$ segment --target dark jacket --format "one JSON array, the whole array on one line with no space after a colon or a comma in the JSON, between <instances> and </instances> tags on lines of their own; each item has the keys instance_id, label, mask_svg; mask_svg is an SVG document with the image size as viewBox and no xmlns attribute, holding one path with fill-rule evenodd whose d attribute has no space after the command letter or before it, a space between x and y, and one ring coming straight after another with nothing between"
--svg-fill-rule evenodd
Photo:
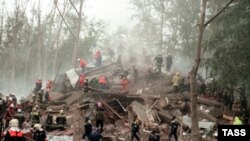
<instances>
[{"instance_id":1,"label":"dark jacket","mask_svg":"<svg viewBox=\"0 0 250 141\"><path fill-rule=\"evenodd\" d=\"M16 119L18 119L19 125L22 125L25 120L25 117L23 113L21 112L17 112L15 116Z\"/></svg>"},{"instance_id":2,"label":"dark jacket","mask_svg":"<svg viewBox=\"0 0 250 141\"><path fill-rule=\"evenodd\" d=\"M96 116L96 120L99 120L104 121L104 111L100 109L98 110L97 111Z\"/></svg>"},{"instance_id":3,"label":"dark jacket","mask_svg":"<svg viewBox=\"0 0 250 141\"><path fill-rule=\"evenodd\" d=\"M64 115L58 115L56 119L56 123L59 125L66 125L66 116Z\"/></svg>"},{"instance_id":4,"label":"dark jacket","mask_svg":"<svg viewBox=\"0 0 250 141\"><path fill-rule=\"evenodd\" d=\"M95 131L96 132L92 132L89 137L89 139L88 137L89 141L100 141L101 137L102 139L103 137L100 133Z\"/></svg>"},{"instance_id":5,"label":"dark jacket","mask_svg":"<svg viewBox=\"0 0 250 141\"><path fill-rule=\"evenodd\" d=\"M50 113L48 113L46 120L46 124L51 125L53 122L53 115Z\"/></svg>"},{"instance_id":6,"label":"dark jacket","mask_svg":"<svg viewBox=\"0 0 250 141\"><path fill-rule=\"evenodd\" d=\"M34 132L33 139L36 141L45 141L46 137L46 134L44 130L41 131L37 130Z\"/></svg>"}]
</instances>

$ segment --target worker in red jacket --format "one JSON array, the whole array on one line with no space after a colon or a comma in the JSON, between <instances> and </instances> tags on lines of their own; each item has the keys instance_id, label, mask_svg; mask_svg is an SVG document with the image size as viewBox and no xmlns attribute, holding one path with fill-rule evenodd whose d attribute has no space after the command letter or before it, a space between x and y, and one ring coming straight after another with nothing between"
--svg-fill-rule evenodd
<instances>
[{"instance_id":1,"label":"worker in red jacket","mask_svg":"<svg viewBox=\"0 0 250 141\"><path fill-rule=\"evenodd\" d=\"M10 127L6 133L4 137L4 141L23 141L25 140L23 134L21 130L18 126L19 126L18 120L17 119L14 119L10 120Z\"/></svg>"},{"instance_id":2,"label":"worker in red jacket","mask_svg":"<svg viewBox=\"0 0 250 141\"><path fill-rule=\"evenodd\" d=\"M78 60L79 64L82 69L82 73L86 72L85 71L86 65L87 64L86 61L85 61L82 59L78 58Z\"/></svg>"},{"instance_id":3,"label":"worker in red jacket","mask_svg":"<svg viewBox=\"0 0 250 141\"><path fill-rule=\"evenodd\" d=\"M107 87L107 80L105 76L106 75L103 75L99 77L99 85L101 90L105 90Z\"/></svg>"},{"instance_id":4,"label":"worker in red jacket","mask_svg":"<svg viewBox=\"0 0 250 141\"><path fill-rule=\"evenodd\" d=\"M50 80L49 79L46 85L46 89L47 89L51 90L52 88L53 82Z\"/></svg>"},{"instance_id":5,"label":"worker in red jacket","mask_svg":"<svg viewBox=\"0 0 250 141\"><path fill-rule=\"evenodd\" d=\"M79 88L83 88L84 87L85 79L86 79L84 75L85 74L80 74L79 77Z\"/></svg>"},{"instance_id":6,"label":"worker in red jacket","mask_svg":"<svg viewBox=\"0 0 250 141\"><path fill-rule=\"evenodd\" d=\"M9 125L10 120L15 116L15 109L14 104L11 104L7 110L5 114L4 118L6 121L5 127L7 128Z\"/></svg>"},{"instance_id":7,"label":"worker in red jacket","mask_svg":"<svg viewBox=\"0 0 250 141\"><path fill-rule=\"evenodd\" d=\"M101 66L102 62L102 55L100 50L97 50L95 54L96 66L97 67Z\"/></svg>"},{"instance_id":8,"label":"worker in red jacket","mask_svg":"<svg viewBox=\"0 0 250 141\"><path fill-rule=\"evenodd\" d=\"M124 94L128 93L128 90L129 82L126 76L124 75L122 75L121 80L122 78L121 82L122 92Z\"/></svg>"}]
</instances>

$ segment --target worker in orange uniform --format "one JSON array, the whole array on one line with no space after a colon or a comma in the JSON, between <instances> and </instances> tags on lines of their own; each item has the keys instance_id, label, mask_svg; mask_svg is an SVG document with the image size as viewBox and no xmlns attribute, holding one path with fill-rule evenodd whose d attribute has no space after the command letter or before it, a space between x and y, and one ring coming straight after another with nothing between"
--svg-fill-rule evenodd
<instances>
[{"instance_id":1,"label":"worker in orange uniform","mask_svg":"<svg viewBox=\"0 0 250 141\"><path fill-rule=\"evenodd\" d=\"M99 77L99 86L101 87L98 87L102 90L106 90L107 88L107 80L105 76L106 75L103 75Z\"/></svg>"},{"instance_id":2,"label":"worker in orange uniform","mask_svg":"<svg viewBox=\"0 0 250 141\"><path fill-rule=\"evenodd\" d=\"M87 64L86 61L85 61L82 59L78 58L78 61L80 66L82 70L82 74L83 73L85 72L86 64Z\"/></svg>"},{"instance_id":3,"label":"worker in orange uniform","mask_svg":"<svg viewBox=\"0 0 250 141\"><path fill-rule=\"evenodd\" d=\"M122 75L121 78L122 79L121 82L122 92L123 94L127 94L128 92L129 81L128 80L126 76L124 75Z\"/></svg>"},{"instance_id":4,"label":"worker in orange uniform","mask_svg":"<svg viewBox=\"0 0 250 141\"><path fill-rule=\"evenodd\" d=\"M79 88L83 88L84 87L85 79L86 79L84 75L85 74L80 74L79 77Z\"/></svg>"}]
</instances>

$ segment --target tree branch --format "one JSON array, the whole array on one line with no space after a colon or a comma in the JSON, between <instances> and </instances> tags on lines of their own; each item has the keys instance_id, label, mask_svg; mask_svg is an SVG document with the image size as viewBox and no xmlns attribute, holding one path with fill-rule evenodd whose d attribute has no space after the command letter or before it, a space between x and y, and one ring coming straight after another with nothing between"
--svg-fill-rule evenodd
<instances>
[{"instance_id":1,"label":"tree branch","mask_svg":"<svg viewBox=\"0 0 250 141\"><path fill-rule=\"evenodd\" d=\"M204 24L205 27L210 23L222 13L234 0L230 0L221 10L210 19Z\"/></svg>"},{"instance_id":2,"label":"tree branch","mask_svg":"<svg viewBox=\"0 0 250 141\"><path fill-rule=\"evenodd\" d=\"M56 4L56 8L60 15L64 23L68 29L70 33L74 38L75 39L77 39L75 35L72 31L69 26L65 20L63 15L57 5Z\"/></svg>"},{"instance_id":3,"label":"tree branch","mask_svg":"<svg viewBox=\"0 0 250 141\"><path fill-rule=\"evenodd\" d=\"M70 4L71 4L78 15L79 17L79 13L74 4L72 1L73 0L69 0Z\"/></svg>"}]
</instances>

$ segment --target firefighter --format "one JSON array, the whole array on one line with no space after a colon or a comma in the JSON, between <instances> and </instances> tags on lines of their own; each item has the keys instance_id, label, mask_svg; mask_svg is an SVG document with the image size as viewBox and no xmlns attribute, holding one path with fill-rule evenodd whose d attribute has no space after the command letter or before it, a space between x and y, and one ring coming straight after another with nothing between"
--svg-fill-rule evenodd
<instances>
[{"instance_id":1,"label":"firefighter","mask_svg":"<svg viewBox=\"0 0 250 141\"><path fill-rule=\"evenodd\" d=\"M160 132L158 127L157 127L154 129L153 130L150 134L149 137L149 141L160 141Z\"/></svg>"},{"instance_id":2,"label":"firefighter","mask_svg":"<svg viewBox=\"0 0 250 141\"><path fill-rule=\"evenodd\" d=\"M140 141L140 139L138 135L139 131L140 121L137 116L135 116L132 124L131 131L131 141L133 141L135 137L138 141Z\"/></svg>"},{"instance_id":3,"label":"firefighter","mask_svg":"<svg viewBox=\"0 0 250 141\"><path fill-rule=\"evenodd\" d=\"M179 90L180 88L181 79L180 76L178 72L176 72L175 76L173 78L172 82L175 89L176 94Z\"/></svg>"},{"instance_id":4,"label":"firefighter","mask_svg":"<svg viewBox=\"0 0 250 141\"><path fill-rule=\"evenodd\" d=\"M35 124L34 127L34 131L35 129L33 136L33 140L36 141L47 141L46 133L44 129L43 129L41 124Z\"/></svg>"},{"instance_id":5,"label":"firefighter","mask_svg":"<svg viewBox=\"0 0 250 141\"><path fill-rule=\"evenodd\" d=\"M85 72L86 64L87 64L86 61L85 61L82 59L78 58L78 61L80 66L82 70L81 72L84 73Z\"/></svg>"},{"instance_id":6,"label":"firefighter","mask_svg":"<svg viewBox=\"0 0 250 141\"><path fill-rule=\"evenodd\" d=\"M19 126L18 120L16 119L11 119L9 123L10 127L4 137L4 141L24 141L23 133L22 132L18 126Z\"/></svg>"},{"instance_id":7,"label":"firefighter","mask_svg":"<svg viewBox=\"0 0 250 141\"><path fill-rule=\"evenodd\" d=\"M86 137L89 138L89 137L92 132L92 125L91 120L87 117L86 116L84 128L85 130L84 129L85 132L82 137L82 139L85 139Z\"/></svg>"},{"instance_id":8,"label":"firefighter","mask_svg":"<svg viewBox=\"0 0 250 141\"><path fill-rule=\"evenodd\" d=\"M15 109L14 104L11 104L7 110L5 114L5 117L4 118L6 121L5 127L7 128L9 125L10 120L15 116Z\"/></svg>"},{"instance_id":9,"label":"firefighter","mask_svg":"<svg viewBox=\"0 0 250 141\"><path fill-rule=\"evenodd\" d=\"M163 63L163 59L162 54L159 53L154 59L157 69L157 72L160 73L161 73L161 68Z\"/></svg>"},{"instance_id":10,"label":"firefighter","mask_svg":"<svg viewBox=\"0 0 250 141\"><path fill-rule=\"evenodd\" d=\"M124 75L122 75L121 78L122 80L121 81L122 93L124 94L128 94L128 93L129 89L128 91L129 83L129 82L126 76Z\"/></svg>"},{"instance_id":11,"label":"firefighter","mask_svg":"<svg viewBox=\"0 0 250 141\"><path fill-rule=\"evenodd\" d=\"M63 110L61 110L60 109L59 114L56 119L56 123L58 128L62 130L63 130L65 126L67 123L66 117Z\"/></svg>"},{"instance_id":12,"label":"firefighter","mask_svg":"<svg viewBox=\"0 0 250 141\"><path fill-rule=\"evenodd\" d=\"M16 120L17 118L19 123L19 128L22 128L22 126L25 120L25 118L24 114L21 109L18 109L16 115L15 116Z\"/></svg>"},{"instance_id":13,"label":"firefighter","mask_svg":"<svg viewBox=\"0 0 250 141\"><path fill-rule=\"evenodd\" d=\"M84 92L86 92L87 94L89 87L89 83L88 79L86 79L84 85Z\"/></svg>"},{"instance_id":14,"label":"firefighter","mask_svg":"<svg viewBox=\"0 0 250 141\"><path fill-rule=\"evenodd\" d=\"M99 103L98 106L95 118L96 118L96 126L98 129L100 125L100 131L102 134L104 123L105 115L104 114L104 110L103 110L101 105Z\"/></svg>"},{"instance_id":15,"label":"firefighter","mask_svg":"<svg viewBox=\"0 0 250 141\"><path fill-rule=\"evenodd\" d=\"M32 127L36 124L40 123L40 114L37 108L35 107L34 107L32 112L30 114L30 118L32 125L31 124Z\"/></svg>"},{"instance_id":16,"label":"firefighter","mask_svg":"<svg viewBox=\"0 0 250 141\"><path fill-rule=\"evenodd\" d=\"M47 88L44 95L44 102L47 103L48 103L50 99L49 98L49 92L50 90L51 89Z\"/></svg>"},{"instance_id":17,"label":"firefighter","mask_svg":"<svg viewBox=\"0 0 250 141\"><path fill-rule=\"evenodd\" d=\"M105 75L103 75L99 77L99 85L101 90L106 90L107 88L107 80Z\"/></svg>"},{"instance_id":18,"label":"firefighter","mask_svg":"<svg viewBox=\"0 0 250 141\"><path fill-rule=\"evenodd\" d=\"M79 77L79 88L83 88L84 86L85 81L85 77L84 74L80 74Z\"/></svg>"},{"instance_id":19,"label":"firefighter","mask_svg":"<svg viewBox=\"0 0 250 141\"><path fill-rule=\"evenodd\" d=\"M53 118L52 109L48 109L48 114L46 120L46 129L47 131L51 131L53 122Z\"/></svg>"}]
</instances>

